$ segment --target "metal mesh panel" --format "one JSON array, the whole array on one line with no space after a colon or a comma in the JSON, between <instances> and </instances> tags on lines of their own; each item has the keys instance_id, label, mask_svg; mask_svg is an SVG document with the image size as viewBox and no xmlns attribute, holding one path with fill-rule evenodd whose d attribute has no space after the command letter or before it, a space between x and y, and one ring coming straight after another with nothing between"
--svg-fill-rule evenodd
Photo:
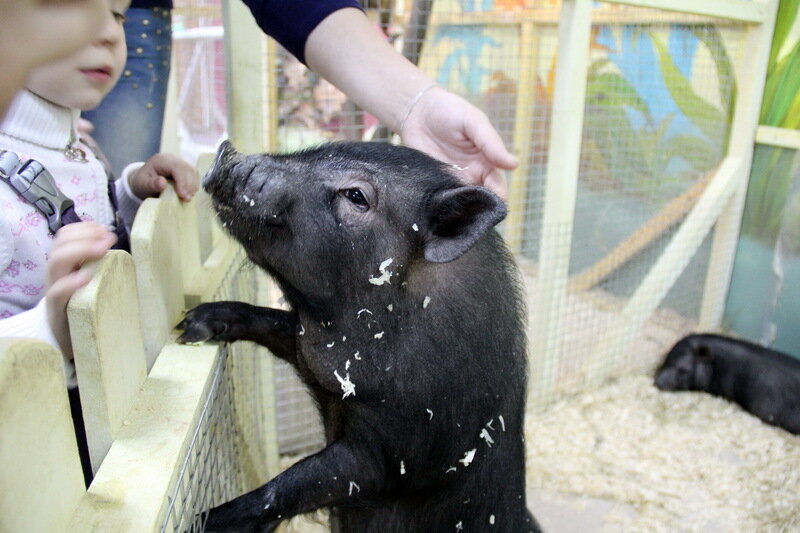
<instances>
[{"instance_id":1,"label":"metal mesh panel","mask_svg":"<svg viewBox=\"0 0 800 533\"><path fill-rule=\"evenodd\" d=\"M188 452L183 464L173 493L169 497L166 517L160 531L202 531L201 511L210 507L216 502L222 502L240 493L240 484L236 462L236 441L234 432L227 432L227 428L235 427L232 384L225 367L230 358L227 349L221 351L215 370L210 390Z\"/></svg>"},{"instance_id":2,"label":"metal mesh panel","mask_svg":"<svg viewBox=\"0 0 800 533\"><path fill-rule=\"evenodd\" d=\"M594 8L580 173L573 226L548 230L569 234L571 289L560 306L562 313L555 336L554 379L547 386L559 393L572 392L606 377L648 368L669 345L695 325L702 296L709 250L708 238L629 348L612 358L598 353L597 342L612 324L670 240L724 155L734 94L734 69L745 26L705 17L598 3ZM467 98L487 113L509 148L520 157L520 168L510 174L510 216L500 228L521 261L531 298L529 308L535 306L536 280L555 73L559 8L558 2L496 2L488 8L473 2L437 1L429 13L419 12L428 2L398 3L370 13L399 50L419 50L419 66L441 85ZM286 74L278 79L279 108L293 111L280 114L279 148L297 148L320 140L373 138L373 119L354 108L341 93L317 90L323 82L282 55ZM411 22L422 21L426 28L411 31ZM322 121L320 108L330 113Z\"/></svg>"},{"instance_id":3,"label":"metal mesh panel","mask_svg":"<svg viewBox=\"0 0 800 533\"><path fill-rule=\"evenodd\" d=\"M586 102L585 119L574 224L547 229L571 241L568 290L559 303L560 313L551 356L543 365L553 370L548 393L533 391L534 402L581 389L607 377L648 368L673 341L695 326L707 272L709 237L691 257L687 268L623 351L605 354L599 345L602 339L613 344L614 326L647 273L664 250L724 155L734 93L733 74L743 38L743 25L708 18L596 2L594 8ZM387 38L441 85L461 95L485 111L510 149L519 157L521 167L509 174L509 216L500 229L520 260L529 296L529 311L535 309L551 111L553 102L559 8L557 0L499 0L492 2L422 1L365 1L366 12ZM327 140L389 140L389 132L345 97L282 50L277 50L268 94L275 94L275 150L292 150ZM309 451L322 443L317 411L291 368L280 362L275 368L278 433L281 452ZM216 87L224 77L219 73L210 77L216 95L225 94ZM214 66L221 64L215 50Z\"/></svg>"},{"instance_id":4,"label":"metal mesh panel","mask_svg":"<svg viewBox=\"0 0 800 533\"><path fill-rule=\"evenodd\" d=\"M276 416L278 428L278 438L279 452L287 454L300 454L310 452L321 448L324 443L324 435L318 413L305 387L297 376L293 368L287 362L279 361L275 363L276 409Z\"/></svg>"},{"instance_id":5,"label":"metal mesh panel","mask_svg":"<svg viewBox=\"0 0 800 533\"><path fill-rule=\"evenodd\" d=\"M602 341L613 342L615 313L623 308L640 288L642 281L673 239L689 208L693 206L724 156L735 92L733 70L744 35L744 26L703 17L672 14L652 10L600 4L595 7L581 159L569 275L588 274L603 260L614 268L572 292L575 297L588 303L597 298L602 302L568 314L562 319L572 330L566 338L581 336L592 340L580 355L565 348L556 359L576 367L577 372L562 372L562 382L553 386L580 385L607 377L649 369L672 343L696 325L704 289L710 238L695 253L686 244L688 267L632 340L619 354L600 353ZM658 294L666 280L657 280L651 289Z\"/></svg>"},{"instance_id":6,"label":"metal mesh panel","mask_svg":"<svg viewBox=\"0 0 800 533\"><path fill-rule=\"evenodd\" d=\"M226 501L263 483L268 478L266 461L272 451L274 431L264 410L272 406L264 397L270 398L273 390L269 354L250 343L235 343L221 349L203 409L172 494L168 496L168 505L161 531L202 531L201 512ZM231 265L213 300L251 300L258 292L257 270L243 265L243 252Z\"/></svg>"}]
</instances>

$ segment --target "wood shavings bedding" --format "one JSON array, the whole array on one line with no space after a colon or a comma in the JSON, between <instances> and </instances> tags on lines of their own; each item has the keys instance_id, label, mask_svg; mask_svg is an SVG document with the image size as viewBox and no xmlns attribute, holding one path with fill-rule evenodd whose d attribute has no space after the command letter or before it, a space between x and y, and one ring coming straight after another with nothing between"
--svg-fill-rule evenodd
<instances>
[{"instance_id":1,"label":"wood shavings bedding","mask_svg":"<svg viewBox=\"0 0 800 533\"><path fill-rule=\"evenodd\" d=\"M701 393L668 393L657 391L649 376L627 376L597 390L563 400L542 414L529 414L526 426L528 491L537 494L562 494L561 498L585 503L587 498L607 504L604 512L582 526L582 531L668 532L689 531L757 531L761 532L800 531L800 438L766 424L727 401ZM530 504L532 511L549 531L568 531L547 518L548 507Z\"/></svg>"}]
</instances>

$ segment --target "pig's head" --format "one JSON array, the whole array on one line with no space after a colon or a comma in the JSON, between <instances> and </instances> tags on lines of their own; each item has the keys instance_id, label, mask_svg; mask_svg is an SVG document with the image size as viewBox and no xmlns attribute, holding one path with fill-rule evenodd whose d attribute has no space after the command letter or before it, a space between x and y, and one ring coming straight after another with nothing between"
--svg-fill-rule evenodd
<instances>
[{"instance_id":1,"label":"pig's head","mask_svg":"<svg viewBox=\"0 0 800 533\"><path fill-rule=\"evenodd\" d=\"M714 357L711 346L698 337L690 336L681 340L670 350L655 376L655 383L658 388L664 390L708 390L712 379L713 371L712 361Z\"/></svg>"},{"instance_id":2,"label":"pig's head","mask_svg":"<svg viewBox=\"0 0 800 533\"><path fill-rule=\"evenodd\" d=\"M251 260L275 276L291 300L303 299L309 304L345 298L385 283L397 288L411 268L420 263L448 263L461 258L489 230L505 217L505 207L498 197L485 188L464 186L451 174L448 166L413 149L381 143L332 143L292 154L276 155L245 155L236 152L230 143L224 142L218 151L214 165L204 178L203 186L211 195L219 217L229 232L243 244Z\"/></svg>"}]
</instances>

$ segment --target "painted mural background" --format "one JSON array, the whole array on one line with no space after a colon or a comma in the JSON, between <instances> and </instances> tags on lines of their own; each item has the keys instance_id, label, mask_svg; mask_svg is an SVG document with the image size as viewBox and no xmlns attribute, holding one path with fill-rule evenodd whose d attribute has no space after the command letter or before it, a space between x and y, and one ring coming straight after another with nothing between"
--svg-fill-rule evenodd
<instances>
[{"instance_id":1,"label":"painted mural background","mask_svg":"<svg viewBox=\"0 0 800 533\"><path fill-rule=\"evenodd\" d=\"M691 188L716 168L727 149L727 138L736 91L734 70L743 35L741 27L715 20L662 14L596 2L594 16L581 168L570 273L580 273L649 224L668 203L692 193ZM553 90L558 2L540 2L477 0L464 2L436 1L421 65L443 85L472 99L487 111L509 145L524 148L523 179L528 183L522 254L535 260ZM730 332L800 355L800 211L800 161L795 150L757 145L732 285L723 325ZM784 0L778 16L760 124L796 129L800 126L800 44L798 40L797 0ZM602 288L627 297L670 239L674 225L652 239L646 246L601 282ZM692 316L698 308L697 278L705 275L709 245L705 244L663 304ZM521 146L514 134L521 116L530 122L530 143ZM533 112L520 114L520 105L531 105Z\"/></svg>"}]
</instances>

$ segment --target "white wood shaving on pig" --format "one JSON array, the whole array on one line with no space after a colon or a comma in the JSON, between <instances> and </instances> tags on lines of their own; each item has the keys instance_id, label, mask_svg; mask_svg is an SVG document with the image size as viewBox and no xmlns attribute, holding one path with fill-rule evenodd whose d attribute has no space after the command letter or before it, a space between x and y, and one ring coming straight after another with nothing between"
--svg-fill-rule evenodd
<instances>
[{"instance_id":1,"label":"white wood shaving on pig","mask_svg":"<svg viewBox=\"0 0 800 533\"><path fill-rule=\"evenodd\" d=\"M486 428L485 429L484 427L480 433L480 438L484 439L489 447L491 447L494 442L494 441L489 433Z\"/></svg>"},{"instance_id":2,"label":"white wood shaving on pig","mask_svg":"<svg viewBox=\"0 0 800 533\"><path fill-rule=\"evenodd\" d=\"M390 279L392 272L388 270L388 266L390 266L393 261L393 258L388 258L379 265L379 272L382 274L378 277L370 277L369 281L371 284L379 286L385 283L390 283Z\"/></svg>"},{"instance_id":3,"label":"white wood shaving on pig","mask_svg":"<svg viewBox=\"0 0 800 533\"><path fill-rule=\"evenodd\" d=\"M342 399L344 399L351 395L355 396L355 386L350 379L349 373L343 378L339 375L337 370L334 370L334 374L338 381L340 382L343 393Z\"/></svg>"},{"instance_id":4,"label":"white wood shaving on pig","mask_svg":"<svg viewBox=\"0 0 800 533\"><path fill-rule=\"evenodd\" d=\"M470 465L474 458L476 453L477 449L474 448L474 449L467 451L462 459L459 460L465 467Z\"/></svg>"}]
</instances>

